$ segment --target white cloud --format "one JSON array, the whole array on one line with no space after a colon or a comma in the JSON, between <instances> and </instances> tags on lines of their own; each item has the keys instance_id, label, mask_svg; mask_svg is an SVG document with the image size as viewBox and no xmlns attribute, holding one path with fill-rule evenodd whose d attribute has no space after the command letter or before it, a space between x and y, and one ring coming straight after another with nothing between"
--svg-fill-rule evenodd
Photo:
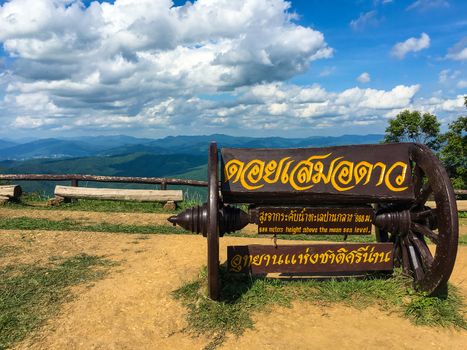
<instances>
[{"instance_id":1,"label":"white cloud","mask_svg":"<svg viewBox=\"0 0 467 350\"><path fill-rule=\"evenodd\" d=\"M212 93L265 82L282 81L307 70L311 62L332 56L321 32L293 23L294 15L289 12L290 3L282 0L247 0L243 1L217 0L202 0L175 7L170 0L116 0L114 4L93 2L86 8L79 0L13 0L0 6L0 42L13 60L7 93L14 96L34 92L46 95L49 101L71 115L94 115L96 111L105 111L109 114L134 116L147 107L157 105L168 97L187 98L195 93Z\"/></svg>"},{"instance_id":2,"label":"white cloud","mask_svg":"<svg viewBox=\"0 0 467 350\"><path fill-rule=\"evenodd\" d=\"M365 13L361 13L359 17L358 18L353 20L349 23L350 27L354 30L361 30L367 26L374 26L378 25L380 21L381 20L377 18L377 10L373 10Z\"/></svg>"},{"instance_id":3,"label":"white cloud","mask_svg":"<svg viewBox=\"0 0 467 350\"><path fill-rule=\"evenodd\" d=\"M463 60L467 60L467 37L464 37L457 43L451 48L448 51L448 55L447 53L446 58L454 60L462 61Z\"/></svg>"},{"instance_id":4,"label":"white cloud","mask_svg":"<svg viewBox=\"0 0 467 350\"><path fill-rule=\"evenodd\" d=\"M441 71L440 71L439 75L438 80L441 84L445 84L449 83L458 78L461 74L462 73L458 70L452 71L454 70L449 69L445 69Z\"/></svg>"},{"instance_id":5,"label":"white cloud","mask_svg":"<svg viewBox=\"0 0 467 350\"><path fill-rule=\"evenodd\" d=\"M367 125L381 123L401 109L419 106L416 97L420 85L400 85L388 90L349 88L342 91L329 91L318 85L300 86L282 82L306 70L313 61L332 56L332 49L327 46L322 33L295 23L287 2L280 0L203 0L173 8L170 0L116 0L114 4L93 2L88 8L75 0L13 0L0 7L0 40L13 63L0 76L0 88L4 95L0 116L2 124L12 126L15 130L32 129L38 134L48 130L54 131L103 133L108 132L136 133L143 131L161 135L171 133L250 132L254 130L299 130ZM437 102L422 101L420 105L448 113L457 113L458 100L441 99Z\"/></svg>"},{"instance_id":6,"label":"white cloud","mask_svg":"<svg viewBox=\"0 0 467 350\"><path fill-rule=\"evenodd\" d=\"M463 88L467 88L467 80L460 80L459 82L458 80L457 87L457 88L461 89Z\"/></svg>"},{"instance_id":7,"label":"white cloud","mask_svg":"<svg viewBox=\"0 0 467 350\"><path fill-rule=\"evenodd\" d=\"M357 81L361 83L369 83L371 80L370 74L368 72L364 72L357 77Z\"/></svg>"},{"instance_id":8,"label":"white cloud","mask_svg":"<svg viewBox=\"0 0 467 350\"><path fill-rule=\"evenodd\" d=\"M426 33L422 33L419 39L412 37L403 42L400 42L394 45L392 49L391 54L395 57L399 59L403 59L407 53L412 52L418 52L429 47L430 45L430 37Z\"/></svg>"},{"instance_id":9,"label":"white cloud","mask_svg":"<svg viewBox=\"0 0 467 350\"><path fill-rule=\"evenodd\" d=\"M335 72L336 71L336 67L334 66L330 66L332 67L325 67L318 75L322 77L329 76Z\"/></svg>"},{"instance_id":10,"label":"white cloud","mask_svg":"<svg viewBox=\"0 0 467 350\"><path fill-rule=\"evenodd\" d=\"M449 7L449 2L446 0L418 0L409 5L406 10L412 10L416 9L417 10L424 11L436 8L443 8Z\"/></svg>"},{"instance_id":11,"label":"white cloud","mask_svg":"<svg viewBox=\"0 0 467 350\"><path fill-rule=\"evenodd\" d=\"M385 125L387 118L393 117L406 108L427 111L448 118L463 111L463 98L447 99L440 97L428 99L415 99L420 86L416 85L406 86L400 85L388 90L383 90L355 87L336 92L329 91L318 85L304 86L282 83L265 83L247 87L240 87L229 93L215 94L211 97L169 97L145 106L134 115L113 113L97 110L85 116L73 117L51 106L49 111L26 114L26 110L9 124L18 130L32 128L38 131L51 130L86 130L96 132L129 132L141 130L156 132L161 129L166 133L177 132L182 128L188 133L239 133L261 132L267 130L277 133L282 133L289 130L295 133L302 133L307 129L323 129L348 128L376 124ZM42 105L48 105L41 101L41 95L34 99ZM26 95L23 101L28 100Z\"/></svg>"}]
</instances>

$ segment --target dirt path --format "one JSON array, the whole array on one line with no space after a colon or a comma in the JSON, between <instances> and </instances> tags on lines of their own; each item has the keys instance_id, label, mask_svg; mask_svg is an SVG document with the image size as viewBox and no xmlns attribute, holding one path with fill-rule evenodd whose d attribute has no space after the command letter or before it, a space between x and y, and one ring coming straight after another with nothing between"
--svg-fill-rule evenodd
<instances>
[{"instance_id":1,"label":"dirt path","mask_svg":"<svg viewBox=\"0 0 467 350\"><path fill-rule=\"evenodd\" d=\"M19 344L18 349L202 349L209 341L203 337L193 337L181 331L186 325L183 307L171 297L171 292L186 281L196 278L201 266L206 263L206 241L202 236L166 235L137 236L133 235L71 232L52 232L0 231L0 245L17 246L17 255L0 258L0 264L16 261L44 261L51 255L71 256L80 253L103 255L113 260L122 261L112 274L89 288L79 288L80 296L64 306L59 316L51 321L39 336ZM412 349L464 349L467 342L467 331L457 331L414 326L408 320L373 309L357 310L337 305L323 309L306 303L296 303L293 308L277 308L266 314L254 314L255 328L247 331L241 338L229 338L221 349L320 349L337 346L347 348ZM467 247L460 247L457 264L451 281L467 295ZM264 239L253 239L226 237L221 239L221 261L225 261L226 245L237 244L265 243Z\"/></svg>"},{"instance_id":2,"label":"dirt path","mask_svg":"<svg viewBox=\"0 0 467 350\"><path fill-rule=\"evenodd\" d=\"M93 224L105 222L116 224L139 225L153 225L166 224L171 225L166 220L171 214L159 213L130 213L94 212L85 211L49 210L21 209L1 208L0 213L0 217L10 218L25 217L58 221L67 219L87 224Z\"/></svg>"},{"instance_id":3,"label":"dirt path","mask_svg":"<svg viewBox=\"0 0 467 350\"><path fill-rule=\"evenodd\" d=\"M52 210L19 209L1 208L0 213L0 218L13 218L26 217L36 219L46 219L54 221L71 220L84 225L89 225L102 223L106 223L128 225L166 225L171 226L172 224L166 219L173 214L161 213L124 213L96 212L80 211ZM244 233L257 233L257 225L249 225L242 230Z\"/></svg>"}]
</instances>

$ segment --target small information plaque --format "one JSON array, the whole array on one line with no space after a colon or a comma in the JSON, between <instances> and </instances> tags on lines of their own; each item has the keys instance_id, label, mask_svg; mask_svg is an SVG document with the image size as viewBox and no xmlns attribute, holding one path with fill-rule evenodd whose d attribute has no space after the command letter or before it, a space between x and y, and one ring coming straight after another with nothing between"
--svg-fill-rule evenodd
<instances>
[{"instance_id":1,"label":"small information plaque","mask_svg":"<svg viewBox=\"0 0 467 350\"><path fill-rule=\"evenodd\" d=\"M228 272L235 273L249 273L253 274L276 273L309 273L340 272L389 271L393 269L393 243L333 243L331 244L285 245L275 247L262 245L232 246L227 246L227 262Z\"/></svg>"},{"instance_id":2,"label":"small information plaque","mask_svg":"<svg viewBox=\"0 0 467 350\"><path fill-rule=\"evenodd\" d=\"M266 207L258 209L257 221L259 234L299 234L334 235L338 234L351 235L367 235L371 234L371 228L373 217L373 209L370 207L359 207L341 208L307 207L303 208L291 207Z\"/></svg>"}]
</instances>

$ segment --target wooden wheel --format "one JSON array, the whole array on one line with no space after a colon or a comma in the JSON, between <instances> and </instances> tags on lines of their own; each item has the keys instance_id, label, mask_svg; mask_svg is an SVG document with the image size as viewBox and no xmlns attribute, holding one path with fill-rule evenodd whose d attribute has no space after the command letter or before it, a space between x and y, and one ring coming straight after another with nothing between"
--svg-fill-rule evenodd
<instances>
[{"instance_id":1,"label":"wooden wheel","mask_svg":"<svg viewBox=\"0 0 467 350\"><path fill-rule=\"evenodd\" d=\"M407 204L392 204L381 206L376 213L375 224L378 228L377 233L377 241L389 241L394 242L394 257L396 266L402 266L404 273L411 276L414 280L415 288L433 295L437 295L445 292L448 280L453 269L457 251L458 235L458 219L455 195L447 173L438 159L425 145L413 144L410 148L410 158L412 162L412 175L415 198L414 202ZM430 196L434 196L435 206L431 207L427 205L427 201Z\"/></svg>"},{"instance_id":2,"label":"wooden wheel","mask_svg":"<svg viewBox=\"0 0 467 350\"><path fill-rule=\"evenodd\" d=\"M207 214L208 218L207 225L207 244L208 266L208 289L209 297L213 300L218 300L219 296L219 288L220 284L219 275L219 231L218 218L219 206L218 161L218 157L217 146L215 142L211 142L209 150L208 167L208 191Z\"/></svg>"}]
</instances>

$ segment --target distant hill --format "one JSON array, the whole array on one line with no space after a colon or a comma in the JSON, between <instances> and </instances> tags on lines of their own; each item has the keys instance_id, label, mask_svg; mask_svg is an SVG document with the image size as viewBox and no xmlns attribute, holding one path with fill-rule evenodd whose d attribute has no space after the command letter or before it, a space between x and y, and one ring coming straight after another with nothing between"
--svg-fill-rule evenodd
<instances>
[{"instance_id":1,"label":"distant hill","mask_svg":"<svg viewBox=\"0 0 467 350\"><path fill-rule=\"evenodd\" d=\"M4 140L0 140L0 150L6 148L12 147L16 145L16 143L9 141Z\"/></svg>"},{"instance_id":2,"label":"distant hill","mask_svg":"<svg viewBox=\"0 0 467 350\"><path fill-rule=\"evenodd\" d=\"M21 161L8 160L0 162L0 173L11 173L22 174L27 173L54 174L85 174L115 176L158 177L186 178L191 179L205 180L207 171L207 157L203 155L190 155L186 154L174 155L162 155L143 153L134 153L125 155L113 156L100 156L58 159L33 159ZM50 195L56 183L35 181L33 182L21 182L23 189L28 192L44 192ZM97 184L87 183L80 186L116 187L116 184ZM153 188L156 186L128 184L118 184L118 187L146 187Z\"/></svg>"},{"instance_id":3,"label":"distant hill","mask_svg":"<svg viewBox=\"0 0 467 350\"><path fill-rule=\"evenodd\" d=\"M94 147L83 142L77 141L68 141L56 139L43 139L13 146L6 148L0 150L0 159L15 159L48 158L60 158L65 157L88 156L92 155L95 151Z\"/></svg>"},{"instance_id":4,"label":"distant hill","mask_svg":"<svg viewBox=\"0 0 467 350\"><path fill-rule=\"evenodd\" d=\"M123 135L111 136L80 137L61 139L52 138L17 144L8 144L9 141L0 141L0 160L25 160L37 158L64 158L120 155L136 153L173 154L189 154L206 155L210 141L217 141L220 147L272 148L314 147L335 145L354 144L377 143L383 139L383 135L346 135L335 137L286 138L276 137L265 138L239 137L218 134L202 136L172 136L160 139L137 138ZM2 144L7 145L2 148Z\"/></svg>"},{"instance_id":5,"label":"distant hill","mask_svg":"<svg viewBox=\"0 0 467 350\"><path fill-rule=\"evenodd\" d=\"M102 156L84 157L64 159L35 159L20 161L13 161L9 160L0 162L0 167L2 173L23 173L62 174L85 174L117 176L163 177L167 174L182 174L199 166L205 164L207 160L207 156L182 154L178 155L161 155L142 153L131 154L115 156Z\"/></svg>"},{"instance_id":6,"label":"distant hill","mask_svg":"<svg viewBox=\"0 0 467 350\"><path fill-rule=\"evenodd\" d=\"M60 139L52 138L36 140L29 142L17 144L11 143L9 147L1 147L2 142L6 142L0 140L0 160L10 159L15 160L23 160L37 158L58 158L95 156L105 152L106 150L123 147L119 154L132 153L124 148L136 145L141 146L141 148L136 147L135 152L143 151L144 144L154 140L150 139L135 138L128 136L97 136L95 137L85 137Z\"/></svg>"}]
</instances>

